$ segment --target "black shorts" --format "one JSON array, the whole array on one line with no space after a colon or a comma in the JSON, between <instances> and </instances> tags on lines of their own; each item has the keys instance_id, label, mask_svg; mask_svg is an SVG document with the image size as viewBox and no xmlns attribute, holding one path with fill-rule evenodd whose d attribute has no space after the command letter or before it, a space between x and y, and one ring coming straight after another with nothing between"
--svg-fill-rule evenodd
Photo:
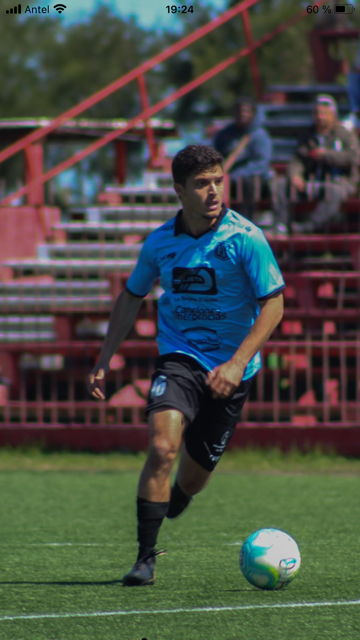
<instances>
[{"instance_id":1,"label":"black shorts","mask_svg":"<svg viewBox=\"0 0 360 640\"><path fill-rule=\"evenodd\" d=\"M180 353L171 353L159 357L156 361L156 369L152 376L151 384L146 411L146 415L155 410L167 408L181 411L189 421L189 426L185 429L184 440L187 452L197 463L210 472L214 469L232 436L240 416L241 411L255 376L242 382L230 398L222 399L214 399L210 388L206 383L208 371L198 363L196 359Z\"/></svg>"}]
</instances>

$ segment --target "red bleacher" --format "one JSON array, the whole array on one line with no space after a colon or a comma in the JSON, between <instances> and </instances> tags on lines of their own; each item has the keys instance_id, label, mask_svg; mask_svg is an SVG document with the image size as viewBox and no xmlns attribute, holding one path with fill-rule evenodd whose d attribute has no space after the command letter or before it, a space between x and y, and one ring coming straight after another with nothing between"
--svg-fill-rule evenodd
<instances>
[{"instance_id":1,"label":"red bleacher","mask_svg":"<svg viewBox=\"0 0 360 640\"><path fill-rule=\"evenodd\" d=\"M0 444L45 438L53 444L104 449L114 446L134 449L145 448L147 441L145 408L151 375L158 352L156 341L157 303L162 290L157 283L145 299L133 328L113 358L107 380L107 403L97 403L86 392L85 379L99 355L112 306L135 265L143 241L150 232L174 215L179 207L170 175L160 169L169 166L169 158L161 157L144 176L143 188L109 184L91 207L75 207L65 212L37 201L21 207L0 206L0 307ZM359 338L360 306L360 200L356 197L343 204L343 223L326 235L280 237L265 233L283 272L286 284L284 318L262 350L263 365L243 410L241 428L237 429L231 445L270 444L286 447L324 444L324 434L330 444L343 453L360 454L360 342ZM283 148L292 149L294 135L306 124L307 105L292 103L290 88L281 105L265 104L265 125L277 139L274 168L281 173L286 167ZM292 203L294 215L304 216L315 203L300 205ZM144 133L159 153L162 140L152 139L147 123ZM269 209L271 202L258 200L258 211ZM124 158L124 146L118 146L117 162ZM240 201L227 201L234 210L242 206ZM36 201L39 190L29 192ZM334 94L344 90L333 85ZM315 90L308 87L308 96Z\"/></svg>"}]
</instances>

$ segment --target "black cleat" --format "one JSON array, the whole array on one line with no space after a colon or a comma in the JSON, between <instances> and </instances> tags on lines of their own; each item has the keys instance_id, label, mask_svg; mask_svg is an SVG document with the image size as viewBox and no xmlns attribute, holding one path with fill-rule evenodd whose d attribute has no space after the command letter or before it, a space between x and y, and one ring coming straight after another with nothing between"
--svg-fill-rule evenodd
<instances>
[{"instance_id":1,"label":"black cleat","mask_svg":"<svg viewBox=\"0 0 360 640\"><path fill-rule=\"evenodd\" d=\"M166 555L166 550L161 550L157 551L153 550L141 557L137 561L129 573L122 578L123 586L139 586L154 585L156 576L155 571L155 557L158 555Z\"/></svg>"}]
</instances>

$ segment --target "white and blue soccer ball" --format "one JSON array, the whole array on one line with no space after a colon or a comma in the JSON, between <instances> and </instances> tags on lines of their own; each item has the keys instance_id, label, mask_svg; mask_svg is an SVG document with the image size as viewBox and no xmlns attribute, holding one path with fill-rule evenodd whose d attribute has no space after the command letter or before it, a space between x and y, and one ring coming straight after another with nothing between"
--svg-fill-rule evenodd
<instances>
[{"instance_id":1,"label":"white and blue soccer ball","mask_svg":"<svg viewBox=\"0 0 360 640\"><path fill-rule=\"evenodd\" d=\"M301 558L298 545L292 537L283 531L272 528L257 530L247 538L243 544L240 551L240 569L246 579L254 586L266 590L278 590L289 584L297 574L300 568L301 562Z\"/></svg>"}]
</instances>

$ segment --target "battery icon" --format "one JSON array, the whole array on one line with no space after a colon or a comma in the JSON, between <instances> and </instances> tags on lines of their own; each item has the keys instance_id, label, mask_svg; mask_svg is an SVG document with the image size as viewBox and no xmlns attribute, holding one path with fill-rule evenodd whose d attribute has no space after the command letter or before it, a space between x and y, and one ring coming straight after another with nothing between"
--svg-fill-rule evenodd
<instances>
[{"instance_id":1,"label":"battery icon","mask_svg":"<svg viewBox=\"0 0 360 640\"><path fill-rule=\"evenodd\" d=\"M350 4L339 4L335 5L335 13L339 13L352 14L355 9L355 7Z\"/></svg>"}]
</instances>

